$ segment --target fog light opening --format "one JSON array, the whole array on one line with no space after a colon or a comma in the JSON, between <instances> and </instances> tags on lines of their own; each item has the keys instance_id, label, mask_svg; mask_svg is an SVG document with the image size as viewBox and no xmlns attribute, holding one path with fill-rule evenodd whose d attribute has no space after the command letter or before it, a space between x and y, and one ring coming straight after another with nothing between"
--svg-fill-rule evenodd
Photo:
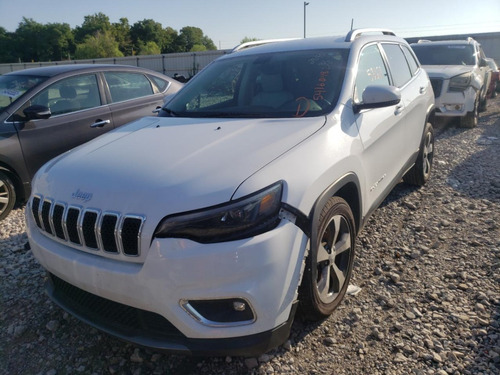
<instances>
[{"instance_id":1,"label":"fog light opening","mask_svg":"<svg viewBox=\"0 0 500 375\"><path fill-rule=\"evenodd\" d=\"M246 310L246 303L244 302L233 302L233 307L235 311L242 312Z\"/></svg>"},{"instance_id":2,"label":"fog light opening","mask_svg":"<svg viewBox=\"0 0 500 375\"><path fill-rule=\"evenodd\" d=\"M185 311L202 324L210 326L234 326L245 325L253 323L256 319L255 315L251 306L247 301L241 298L230 298L226 299L202 300L185 300L181 301L181 306Z\"/></svg>"}]
</instances>

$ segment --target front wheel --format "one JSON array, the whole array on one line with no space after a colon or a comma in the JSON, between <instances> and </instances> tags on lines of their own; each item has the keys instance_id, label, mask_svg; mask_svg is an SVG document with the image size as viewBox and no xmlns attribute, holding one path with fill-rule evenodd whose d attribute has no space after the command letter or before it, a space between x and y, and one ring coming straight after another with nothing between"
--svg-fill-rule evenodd
<instances>
[{"instance_id":1,"label":"front wheel","mask_svg":"<svg viewBox=\"0 0 500 375\"><path fill-rule=\"evenodd\" d=\"M8 176L4 173L0 171L0 220L2 220L7 216L14 206L16 199L16 195L14 187L12 182Z\"/></svg>"},{"instance_id":2,"label":"front wheel","mask_svg":"<svg viewBox=\"0 0 500 375\"><path fill-rule=\"evenodd\" d=\"M426 123L423 139L422 139L418 156L416 161L412 168L407 172L403 179L406 183L418 186L424 185L430 177L433 163L434 151L434 129L430 123Z\"/></svg>"},{"instance_id":3,"label":"front wheel","mask_svg":"<svg viewBox=\"0 0 500 375\"><path fill-rule=\"evenodd\" d=\"M355 253L355 224L353 215L349 206L346 201L339 197L333 197L327 202L320 215L316 240L312 239L310 252L306 260L306 265L299 293L299 306L302 317L308 320L319 320L328 317L340 303L346 292L352 272Z\"/></svg>"}]
</instances>

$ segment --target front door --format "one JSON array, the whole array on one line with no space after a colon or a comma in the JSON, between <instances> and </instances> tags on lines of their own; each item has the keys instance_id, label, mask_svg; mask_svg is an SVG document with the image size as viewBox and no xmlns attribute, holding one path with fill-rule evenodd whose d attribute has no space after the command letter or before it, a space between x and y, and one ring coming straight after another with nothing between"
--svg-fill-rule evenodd
<instances>
[{"instance_id":1,"label":"front door","mask_svg":"<svg viewBox=\"0 0 500 375\"><path fill-rule=\"evenodd\" d=\"M95 74L86 74L73 77L61 79L41 91L24 103L16 113L15 118L19 119L23 117L22 110L27 107L36 104L48 107L52 114L50 118L15 122L28 171L31 178L43 164L54 157L113 129L113 123L108 105L102 105L100 91Z\"/></svg>"}]
</instances>

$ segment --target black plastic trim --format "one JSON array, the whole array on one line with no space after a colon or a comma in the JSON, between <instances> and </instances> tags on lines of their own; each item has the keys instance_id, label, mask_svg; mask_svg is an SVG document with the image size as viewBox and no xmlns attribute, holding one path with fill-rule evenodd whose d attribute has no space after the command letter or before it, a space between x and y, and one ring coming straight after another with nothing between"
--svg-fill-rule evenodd
<instances>
[{"instance_id":1,"label":"black plastic trim","mask_svg":"<svg viewBox=\"0 0 500 375\"><path fill-rule=\"evenodd\" d=\"M45 286L49 298L60 307L82 321L106 333L125 341L142 346L169 353L177 353L187 355L214 356L256 356L266 352L282 344L289 337L297 306L297 302L293 303L289 319L279 326L271 330L256 334L232 338L202 339L188 338L179 331L172 325L172 333L165 335L156 335L152 332L142 331L133 328L125 329L121 326L111 324L101 319L95 314L86 314L65 299L56 290L50 273ZM141 314L158 315L147 311L140 310ZM126 308L135 309L129 306L121 305ZM81 291L92 296L89 292ZM118 303L106 300L114 304ZM167 324L171 324L165 320Z\"/></svg>"},{"instance_id":2,"label":"black plastic trim","mask_svg":"<svg viewBox=\"0 0 500 375\"><path fill-rule=\"evenodd\" d=\"M311 227L309 219L306 215L299 210L292 206L286 203L282 203L281 207L286 211L290 212L291 213L296 217L295 224L295 225L305 233L307 237L310 237L311 229Z\"/></svg>"}]
</instances>

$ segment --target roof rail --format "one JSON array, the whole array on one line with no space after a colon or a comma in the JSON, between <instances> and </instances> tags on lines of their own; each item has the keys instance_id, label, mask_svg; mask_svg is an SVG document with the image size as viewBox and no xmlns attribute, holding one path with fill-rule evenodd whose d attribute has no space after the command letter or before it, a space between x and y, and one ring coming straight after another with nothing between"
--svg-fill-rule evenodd
<instances>
[{"instance_id":1,"label":"roof rail","mask_svg":"<svg viewBox=\"0 0 500 375\"><path fill-rule=\"evenodd\" d=\"M272 39L262 40L252 41L244 43L241 44L232 49L230 53L232 53L240 51L245 49L254 47L266 44L284 41L295 40L299 38L286 38L284 39Z\"/></svg>"},{"instance_id":2,"label":"roof rail","mask_svg":"<svg viewBox=\"0 0 500 375\"><path fill-rule=\"evenodd\" d=\"M396 36L396 35L392 30L376 28L363 28L361 29L356 29L352 30L346 35L345 42L351 42L358 37L363 34L367 33L378 32L383 34L384 35L389 35Z\"/></svg>"},{"instance_id":3,"label":"roof rail","mask_svg":"<svg viewBox=\"0 0 500 375\"><path fill-rule=\"evenodd\" d=\"M432 40L421 39L416 43L430 43L431 41Z\"/></svg>"}]
</instances>

